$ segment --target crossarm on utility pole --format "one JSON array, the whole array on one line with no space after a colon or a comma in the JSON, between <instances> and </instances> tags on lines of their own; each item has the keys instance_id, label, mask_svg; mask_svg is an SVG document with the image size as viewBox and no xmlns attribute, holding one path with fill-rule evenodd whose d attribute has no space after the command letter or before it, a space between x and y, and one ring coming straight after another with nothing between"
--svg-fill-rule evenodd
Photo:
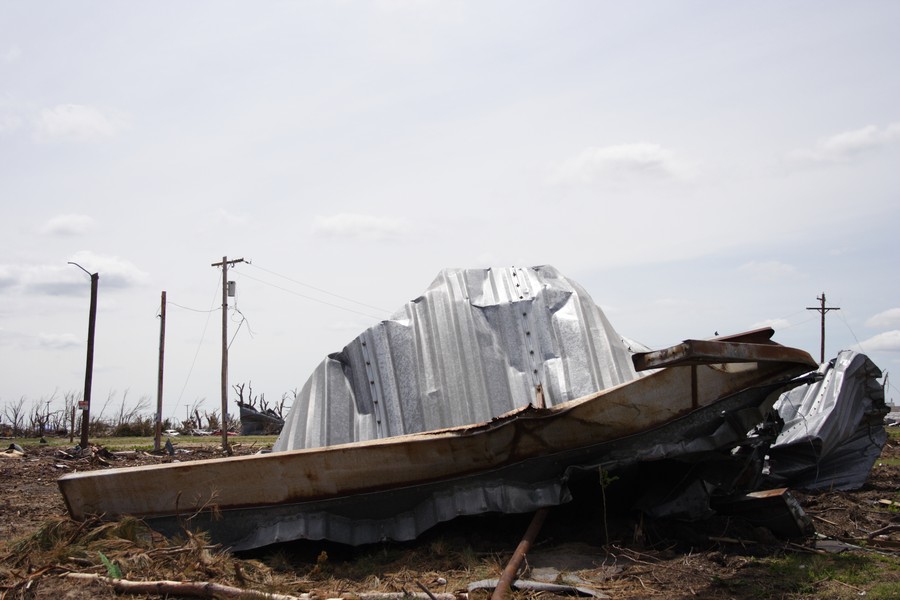
<instances>
[{"instance_id":1,"label":"crossarm on utility pole","mask_svg":"<svg viewBox=\"0 0 900 600\"><path fill-rule=\"evenodd\" d=\"M820 312L821 316L820 354L820 363L824 363L825 351L825 315L828 311L841 309L838 307L826 307L826 297L824 291L821 296L816 299L820 301L820 307L807 307L806 310L814 310Z\"/></svg>"}]
</instances>

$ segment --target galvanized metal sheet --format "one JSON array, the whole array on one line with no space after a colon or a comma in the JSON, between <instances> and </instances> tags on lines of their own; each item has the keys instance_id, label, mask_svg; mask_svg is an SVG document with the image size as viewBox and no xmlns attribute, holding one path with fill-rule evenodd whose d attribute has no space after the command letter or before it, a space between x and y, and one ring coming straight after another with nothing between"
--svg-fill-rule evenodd
<instances>
[{"instance_id":1,"label":"galvanized metal sheet","mask_svg":"<svg viewBox=\"0 0 900 600\"><path fill-rule=\"evenodd\" d=\"M797 387L781 396L775 407L785 424L771 450L771 480L776 484L785 484L804 489L854 489L863 485L885 442L884 417L888 411L885 404L883 385L877 381L882 373L867 356L850 350L840 352L834 360L821 365L818 371L820 377L817 382Z\"/></svg>"},{"instance_id":2,"label":"galvanized metal sheet","mask_svg":"<svg viewBox=\"0 0 900 600\"><path fill-rule=\"evenodd\" d=\"M421 296L410 301L392 317L367 329L339 352L329 356L316 369L297 396L274 448L277 452L369 440L489 421L493 418L536 402L536 387L541 386L545 406L554 406L637 378L628 347L584 289L549 266L527 268L445 269Z\"/></svg>"}]
</instances>

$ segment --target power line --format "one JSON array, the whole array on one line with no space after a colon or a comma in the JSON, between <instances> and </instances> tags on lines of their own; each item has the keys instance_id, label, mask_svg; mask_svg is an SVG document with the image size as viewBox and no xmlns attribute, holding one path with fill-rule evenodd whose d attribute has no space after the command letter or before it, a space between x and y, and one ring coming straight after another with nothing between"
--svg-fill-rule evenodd
<instances>
[{"instance_id":1,"label":"power line","mask_svg":"<svg viewBox=\"0 0 900 600\"><path fill-rule=\"evenodd\" d=\"M251 266L291 282L314 290L336 298L350 302L364 307L373 309L385 313L391 313L388 310L361 302L348 297L333 293L323 289L275 272L261 267L255 264L251 264Z\"/></svg>"},{"instance_id":2,"label":"power line","mask_svg":"<svg viewBox=\"0 0 900 600\"><path fill-rule=\"evenodd\" d=\"M189 311L201 313L210 313L218 311L222 309L220 307L216 307L212 309L208 310L195 309L193 308L183 306L173 302L167 300L167 305L174 306L178 307ZM217 286L218 288L218 281Z\"/></svg>"},{"instance_id":3,"label":"power line","mask_svg":"<svg viewBox=\"0 0 900 600\"><path fill-rule=\"evenodd\" d=\"M250 325L249 321L241 311L235 306L233 310L241 316L241 320L238 325L231 339L228 344L229 350L233 343L242 325L246 322L249 335L250 333L251 338L255 336Z\"/></svg>"},{"instance_id":4,"label":"power line","mask_svg":"<svg viewBox=\"0 0 900 600\"><path fill-rule=\"evenodd\" d=\"M285 288L272 283L246 274L241 272L242 276L299 297L342 310L370 318L379 319L383 317L359 311L332 303ZM384 310L374 307L369 307L380 311ZM385 313L389 313L389 311L382 311Z\"/></svg>"},{"instance_id":5,"label":"power line","mask_svg":"<svg viewBox=\"0 0 900 600\"><path fill-rule=\"evenodd\" d=\"M176 403L176 409L181 403L182 398L188 384L199 355L200 350L202 346L209 323L209 319L212 313L217 311L219 308L207 311L207 318L193 359L184 383ZM221 280L221 274L216 283L215 290L211 304L216 302L219 287Z\"/></svg>"},{"instance_id":6,"label":"power line","mask_svg":"<svg viewBox=\"0 0 900 600\"><path fill-rule=\"evenodd\" d=\"M850 325L847 321L843 316L843 315L839 313L838 316L845 325L850 332L852 336L856 342L857 347L861 350L863 350L861 343L853 330Z\"/></svg>"}]
</instances>

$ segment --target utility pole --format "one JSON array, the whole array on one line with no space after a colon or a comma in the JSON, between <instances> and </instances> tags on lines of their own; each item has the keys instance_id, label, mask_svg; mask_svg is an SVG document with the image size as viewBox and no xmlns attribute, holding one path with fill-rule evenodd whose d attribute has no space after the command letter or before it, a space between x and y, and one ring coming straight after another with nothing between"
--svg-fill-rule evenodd
<instances>
[{"instance_id":1,"label":"utility pole","mask_svg":"<svg viewBox=\"0 0 900 600\"><path fill-rule=\"evenodd\" d=\"M155 451L159 451L161 447L163 392L164 358L165 336L166 306L166 291L161 291L160 325L159 351L158 370L157 407L154 446Z\"/></svg>"},{"instance_id":2,"label":"utility pole","mask_svg":"<svg viewBox=\"0 0 900 600\"><path fill-rule=\"evenodd\" d=\"M807 307L806 310L814 310L820 312L821 316L821 334L820 338L821 342L820 359L820 363L824 363L825 351L825 315L828 311L841 309L838 307L826 307L826 297L824 291L821 296L817 297L820 302L820 307Z\"/></svg>"},{"instance_id":3,"label":"utility pole","mask_svg":"<svg viewBox=\"0 0 900 600\"><path fill-rule=\"evenodd\" d=\"M228 289L227 270L229 265L234 265L241 262L245 262L243 258L228 261L227 256L223 256L221 262L210 264L215 267L222 266L222 355L221 378L221 403L222 409L221 420L222 442L223 449L227 454L231 455L231 449L228 443L227 434L227 424L228 368L227 316L227 307Z\"/></svg>"},{"instance_id":4,"label":"utility pole","mask_svg":"<svg viewBox=\"0 0 900 600\"><path fill-rule=\"evenodd\" d=\"M85 377L84 392L80 408L82 409L82 420L80 445L83 450L88 447L88 437L90 421L90 406L91 396L96 313L97 309L97 298L99 277L98 273L90 273L80 265L74 262L68 262L81 269L91 277L91 294L89 314L89 320Z\"/></svg>"}]
</instances>

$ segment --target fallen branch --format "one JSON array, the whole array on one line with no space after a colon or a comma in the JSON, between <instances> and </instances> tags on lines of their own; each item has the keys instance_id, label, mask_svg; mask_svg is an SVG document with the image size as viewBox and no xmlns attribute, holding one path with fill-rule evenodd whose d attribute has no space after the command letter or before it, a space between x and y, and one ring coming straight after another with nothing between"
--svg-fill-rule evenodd
<instances>
[{"instance_id":1,"label":"fallen branch","mask_svg":"<svg viewBox=\"0 0 900 600\"><path fill-rule=\"evenodd\" d=\"M203 598L231 598L243 600L310 600L318 595L306 593L296 596L258 591L208 582L182 582L165 580L149 581L133 581L122 579L116 579L88 573L69 573L65 577L79 580L105 583L113 587L116 592L138 594L176 595ZM355 600L456 600L456 595L449 593L432 594L420 593L387 592L365 592L351 595Z\"/></svg>"},{"instance_id":2,"label":"fallen branch","mask_svg":"<svg viewBox=\"0 0 900 600\"><path fill-rule=\"evenodd\" d=\"M871 532L867 536L870 541L877 536L881 535L885 535L893 532L900 531L900 525L892 524Z\"/></svg>"},{"instance_id":3,"label":"fallen branch","mask_svg":"<svg viewBox=\"0 0 900 600\"><path fill-rule=\"evenodd\" d=\"M545 592L555 594L563 594L587 596L602 599L609 599L608 595L590 588L517 579L511 583L511 587L521 591ZM467 587L467 591L470 593L477 590L496 588L499 582L499 579L489 579L471 583Z\"/></svg>"},{"instance_id":4,"label":"fallen branch","mask_svg":"<svg viewBox=\"0 0 900 600\"><path fill-rule=\"evenodd\" d=\"M351 593L346 596L350 598L362 600L429 600L433 597L437 600L457 600L457 596L451 593L428 594L424 593L410 592L365 592L361 593Z\"/></svg>"},{"instance_id":5,"label":"fallen branch","mask_svg":"<svg viewBox=\"0 0 900 600\"><path fill-rule=\"evenodd\" d=\"M183 582L163 580L151 581L133 581L122 579L114 579L99 575L83 573L69 573L65 577L85 581L94 581L109 584L116 592L140 594L176 595L203 598L234 598L258 600L309 600L310 594L304 594L297 596L278 594L245 589L208 582Z\"/></svg>"}]
</instances>

